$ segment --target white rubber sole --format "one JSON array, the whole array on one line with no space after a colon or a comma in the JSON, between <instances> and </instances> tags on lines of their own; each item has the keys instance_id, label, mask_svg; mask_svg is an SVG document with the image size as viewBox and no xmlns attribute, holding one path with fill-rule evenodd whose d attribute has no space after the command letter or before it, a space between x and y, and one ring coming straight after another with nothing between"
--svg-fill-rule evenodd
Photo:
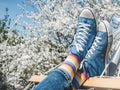
<instances>
[{"instance_id":1,"label":"white rubber sole","mask_svg":"<svg viewBox=\"0 0 120 90\"><path fill-rule=\"evenodd\" d=\"M105 66L110 62L109 57L108 58L109 54L112 44L113 40L113 36L112 32L111 27L108 21L103 21L101 22L105 25L106 29L106 32L108 36L108 40L106 53L105 58ZM109 68L107 72L104 73L109 74Z\"/></svg>"}]
</instances>

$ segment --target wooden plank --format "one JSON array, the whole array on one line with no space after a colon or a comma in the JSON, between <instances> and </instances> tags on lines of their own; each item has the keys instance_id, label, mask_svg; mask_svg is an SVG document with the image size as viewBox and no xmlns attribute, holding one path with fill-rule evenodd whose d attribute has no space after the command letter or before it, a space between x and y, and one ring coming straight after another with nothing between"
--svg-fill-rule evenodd
<instances>
[{"instance_id":1,"label":"wooden plank","mask_svg":"<svg viewBox=\"0 0 120 90\"><path fill-rule=\"evenodd\" d=\"M85 81L84 85L83 83L83 87L88 88L95 88L95 90L107 90L109 89L112 90L110 89L115 90L120 90L120 78L116 78L104 77L101 78L97 77L92 77ZM46 76L47 75L43 75L37 76L39 75L35 75L33 76L28 80L31 82L38 83L42 81Z\"/></svg>"},{"instance_id":2,"label":"wooden plank","mask_svg":"<svg viewBox=\"0 0 120 90\"><path fill-rule=\"evenodd\" d=\"M111 77L107 78L109 77L104 78L106 77L101 78L97 77L92 77L88 79L88 81L87 79L83 85L85 87L99 88L103 90L104 88L105 90L108 89L120 90L120 78L109 78Z\"/></svg>"},{"instance_id":3,"label":"wooden plank","mask_svg":"<svg viewBox=\"0 0 120 90\"><path fill-rule=\"evenodd\" d=\"M28 81L32 82L37 83L41 82L46 76L47 75L33 75Z\"/></svg>"}]
</instances>

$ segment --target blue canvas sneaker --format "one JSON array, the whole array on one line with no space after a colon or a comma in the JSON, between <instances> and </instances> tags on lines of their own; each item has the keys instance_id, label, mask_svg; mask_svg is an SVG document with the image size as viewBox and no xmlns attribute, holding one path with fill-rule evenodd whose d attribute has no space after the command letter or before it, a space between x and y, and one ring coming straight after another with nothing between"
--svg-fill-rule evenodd
<instances>
[{"instance_id":1,"label":"blue canvas sneaker","mask_svg":"<svg viewBox=\"0 0 120 90\"><path fill-rule=\"evenodd\" d=\"M94 13L92 9L90 8L84 8L79 16L78 21L78 23L76 33L74 37L74 39L72 45L71 45L69 50L69 54L73 54L77 55L80 59L80 60L84 60L83 59L85 56L87 52L87 50L91 47L91 43L92 44L96 34L96 22Z\"/></svg>"},{"instance_id":2,"label":"blue canvas sneaker","mask_svg":"<svg viewBox=\"0 0 120 90\"><path fill-rule=\"evenodd\" d=\"M89 77L94 76L99 76L102 72L104 68L105 58L107 55L110 49L110 43L112 40L110 39L112 36L110 28L110 24L106 21L102 21L104 22L100 22L98 30L98 32L93 43L91 47L88 51L86 55L84 60L82 61L81 66L83 70Z\"/></svg>"}]
</instances>

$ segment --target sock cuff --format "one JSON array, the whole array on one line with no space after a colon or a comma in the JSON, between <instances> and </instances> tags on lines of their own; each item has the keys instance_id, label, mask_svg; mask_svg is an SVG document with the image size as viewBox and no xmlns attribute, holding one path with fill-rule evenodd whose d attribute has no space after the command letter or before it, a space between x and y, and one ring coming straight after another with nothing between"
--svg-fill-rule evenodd
<instances>
[{"instance_id":1,"label":"sock cuff","mask_svg":"<svg viewBox=\"0 0 120 90\"><path fill-rule=\"evenodd\" d=\"M69 54L67 58L68 59L72 59L76 61L80 64L81 60L75 55L73 54Z\"/></svg>"}]
</instances>

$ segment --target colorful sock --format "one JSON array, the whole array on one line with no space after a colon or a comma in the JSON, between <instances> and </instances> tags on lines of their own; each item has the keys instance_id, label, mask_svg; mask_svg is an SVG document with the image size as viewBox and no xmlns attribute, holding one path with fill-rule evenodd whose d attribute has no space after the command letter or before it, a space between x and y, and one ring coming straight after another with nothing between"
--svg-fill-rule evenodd
<instances>
[{"instance_id":1,"label":"colorful sock","mask_svg":"<svg viewBox=\"0 0 120 90\"><path fill-rule=\"evenodd\" d=\"M71 77L71 81L72 80L80 64L80 60L79 59L76 55L72 54L71 54L69 55L68 55L66 59L63 63L59 68L67 72L67 74L68 72Z\"/></svg>"},{"instance_id":2,"label":"colorful sock","mask_svg":"<svg viewBox=\"0 0 120 90\"><path fill-rule=\"evenodd\" d=\"M89 77L85 74L86 73L81 70L77 70L77 71L74 77L72 82L73 86L73 90L78 90L80 87L85 81L85 80Z\"/></svg>"}]
</instances>

